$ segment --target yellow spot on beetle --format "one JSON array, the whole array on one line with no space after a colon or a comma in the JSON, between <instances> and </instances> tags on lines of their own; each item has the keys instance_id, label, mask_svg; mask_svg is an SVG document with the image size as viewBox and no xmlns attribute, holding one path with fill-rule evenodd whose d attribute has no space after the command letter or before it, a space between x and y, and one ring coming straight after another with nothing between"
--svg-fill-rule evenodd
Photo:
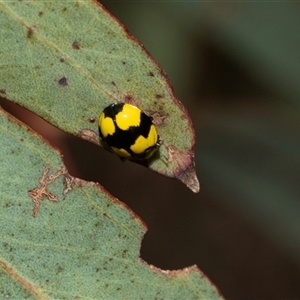
<instances>
[{"instance_id":1,"label":"yellow spot on beetle","mask_svg":"<svg viewBox=\"0 0 300 300\"><path fill-rule=\"evenodd\" d=\"M142 136L139 136L136 140L134 144L130 148L133 152L138 154L142 153L147 149L154 146L157 143L158 137L156 129L154 125L151 125L150 131L148 137L146 138Z\"/></svg>"},{"instance_id":2,"label":"yellow spot on beetle","mask_svg":"<svg viewBox=\"0 0 300 300\"><path fill-rule=\"evenodd\" d=\"M99 126L101 129L102 134L105 138L108 135L112 135L115 131L115 126L113 120L109 117L104 117L106 116L102 113L99 119Z\"/></svg>"},{"instance_id":3,"label":"yellow spot on beetle","mask_svg":"<svg viewBox=\"0 0 300 300\"><path fill-rule=\"evenodd\" d=\"M111 150L117 155L121 157L127 158L131 156L130 153L129 153L124 149L120 148L122 149L114 148L116 147L111 147Z\"/></svg>"},{"instance_id":4,"label":"yellow spot on beetle","mask_svg":"<svg viewBox=\"0 0 300 300\"><path fill-rule=\"evenodd\" d=\"M122 111L117 114L116 117L116 123L119 128L123 130L127 130L132 126L139 126L140 124L140 122L141 110L134 106L128 104L124 104Z\"/></svg>"}]
</instances>

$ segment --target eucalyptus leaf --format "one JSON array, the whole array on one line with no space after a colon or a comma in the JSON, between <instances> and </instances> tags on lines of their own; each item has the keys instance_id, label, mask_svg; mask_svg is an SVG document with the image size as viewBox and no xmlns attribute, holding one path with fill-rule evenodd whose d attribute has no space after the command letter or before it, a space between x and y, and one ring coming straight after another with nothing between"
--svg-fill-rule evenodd
<instances>
[{"instance_id":1,"label":"eucalyptus leaf","mask_svg":"<svg viewBox=\"0 0 300 300\"><path fill-rule=\"evenodd\" d=\"M138 41L108 12L97 2L92 0L78 1L10 1L0 0L0 38L2 42L0 50L0 95L29 109L62 130L88 139L99 144L97 122L90 122L97 119L102 110L108 105L115 102L126 102L136 105L152 117L158 129L161 141L160 151L148 162L150 168L166 176L178 178L195 192L199 192L199 184L195 173L194 158L195 134L189 115L183 106L176 98L170 83L165 73Z\"/></svg>"},{"instance_id":2,"label":"eucalyptus leaf","mask_svg":"<svg viewBox=\"0 0 300 300\"><path fill-rule=\"evenodd\" d=\"M146 229L142 222L123 204L107 192L98 184L71 177L63 164L60 153L30 129L0 109L0 137L2 144L0 151L0 191L1 195L0 226L0 293L7 299L155 299L222 299L215 288L195 266L181 271L163 271L147 264L139 258L140 243Z\"/></svg>"}]
</instances>

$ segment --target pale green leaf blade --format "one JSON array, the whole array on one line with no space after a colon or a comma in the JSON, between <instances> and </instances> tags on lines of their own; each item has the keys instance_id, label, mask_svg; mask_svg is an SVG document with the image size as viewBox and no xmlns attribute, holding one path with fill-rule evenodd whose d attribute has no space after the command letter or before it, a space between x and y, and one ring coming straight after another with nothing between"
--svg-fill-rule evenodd
<instances>
[{"instance_id":1,"label":"pale green leaf blade","mask_svg":"<svg viewBox=\"0 0 300 300\"><path fill-rule=\"evenodd\" d=\"M140 243L146 229L141 221L123 204L103 190L100 185L73 178L68 174L62 162L61 155L30 130L0 110L0 137L2 144L0 151L0 191L1 195L0 226L0 289L10 299L72 299L76 298L83 299L222 299L217 291L195 266L181 271L163 271L149 266L139 258ZM34 218L32 214L39 205Z\"/></svg>"},{"instance_id":2,"label":"pale green leaf blade","mask_svg":"<svg viewBox=\"0 0 300 300\"><path fill-rule=\"evenodd\" d=\"M0 95L18 103L36 113L46 120L64 131L84 137L88 136L90 140L99 144L97 120L100 113L108 104L118 101L131 103L138 106L154 118L162 143L159 151L155 157L149 161L150 168L164 175L180 179L195 192L199 191L199 184L195 173L194 156L195 134L189 115L181 103L176 99L171 86L164 72L137 41L125 30L123 26L95 1L91 0L79 1L9 1L1 0L0 5L0 40L2 41L0 51Z\"/></svg>"}]
</instances>

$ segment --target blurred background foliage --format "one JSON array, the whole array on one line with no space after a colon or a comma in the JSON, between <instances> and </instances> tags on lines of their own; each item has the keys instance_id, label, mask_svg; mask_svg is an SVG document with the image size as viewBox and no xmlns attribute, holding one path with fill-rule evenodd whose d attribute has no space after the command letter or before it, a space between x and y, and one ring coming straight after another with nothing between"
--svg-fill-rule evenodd
<instances>
[{"instance_id":1,"label":"blurred background foliage","mask_svg":"<svg viewBox=\"0 0 300 300\"><path fill-rule=\"evenodd\" d=\"M31 114L2 100L2 105L38 131L63 151L66 164L72 175L99 182L113 194L126 203L145 221L149 228L142 245L141 256L147 262L164 269L176 269L195 264L216 284L227 299L300 299L300 134L300 2L270 2L218 1L214 2L164 1L102 1L105 7L113 13L144 45L165 70L173 83L176 94L190 112L197 133L196 161L201 190L199 194L193 194L179 182L158 175L130 162L121 162L118 158L99 148L86 142L62 133Z\"/></svg>"}]
</instances>

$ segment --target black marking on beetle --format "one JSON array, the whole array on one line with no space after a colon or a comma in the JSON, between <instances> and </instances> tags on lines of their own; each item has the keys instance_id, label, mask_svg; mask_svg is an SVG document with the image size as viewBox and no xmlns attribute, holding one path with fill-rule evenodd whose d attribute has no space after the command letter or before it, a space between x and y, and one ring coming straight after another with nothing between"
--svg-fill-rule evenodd
<instances>
[{"instance_id":1,"label":"black marking on beetle","mask_svg":"<svg viewBox=\"0 0 300 300\"><path fill-rule=\"evenodd\" d=\"M76 50L79 50L80 49L80 45L78 41L74 41L72 44L72 48Z\"/></svg>"},{"instance_id":2,"label":"black marking on beetle","mask_svg":"<svg viewBox=\"0 0 300 300\"><path fill-rule=\"evenodd\" d=\"M67 86L68 85L67 78L65 77L63 77L58 80L58 84L62 86Z\"/></svg>"}]
</instances>

